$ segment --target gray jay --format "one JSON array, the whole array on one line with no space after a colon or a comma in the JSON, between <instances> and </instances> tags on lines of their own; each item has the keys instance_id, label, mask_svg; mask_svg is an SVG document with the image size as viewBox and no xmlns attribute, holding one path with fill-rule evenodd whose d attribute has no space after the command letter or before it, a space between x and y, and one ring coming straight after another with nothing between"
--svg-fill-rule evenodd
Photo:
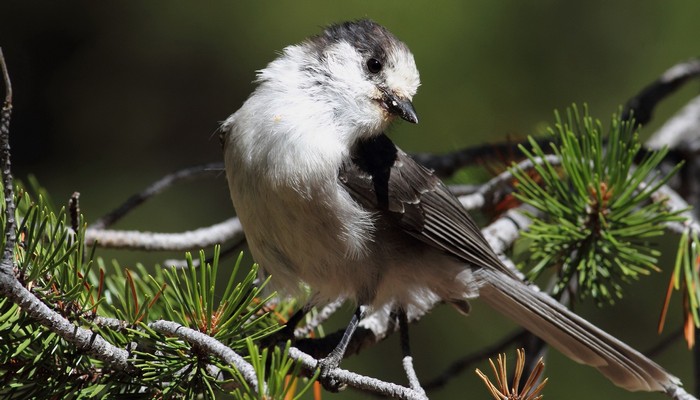
<instances>
[{"instance_id":1,"label":"gray jay","mask_svg":"<svg viewBox=\"0 0 700 400\"><path fill-rule=\"evenodd\" d=\"M550 297L530 287L500 261L460 203L431 171L421 166L402 151L383 133L397 117L416 124L419 120L411 102L419 86L419 75L410 49L384 28L368 19L329 26L323 32L285 50L257 75L257 87L241 108L225 121L221 128L227 177L232 200L245 232L250 251L281 292L296 296L309 287L316 305L346 297L360 305L342 341L347 342L363 312L388 305L398 310L424 310L439 300L464 308L467 299L479 296L488 304L535 334L572 359L596 368L617 385L632 391L668 391L680 381L640 353L566 309ZM322 369L336 366L344 352L343 342L321 364Z\"/></svg>"}]
</instances>

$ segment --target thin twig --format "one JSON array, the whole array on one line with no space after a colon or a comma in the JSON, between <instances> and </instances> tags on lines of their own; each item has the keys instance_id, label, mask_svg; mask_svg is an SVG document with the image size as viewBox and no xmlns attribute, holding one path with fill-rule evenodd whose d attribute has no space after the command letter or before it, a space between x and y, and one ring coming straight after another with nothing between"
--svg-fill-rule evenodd
<instances>
[{"instance_id":1,"label":"thin twig","mask_svg":"<svg viewBox=\"0 0 700 400\"><path fill-rule=\"evenodd\" d=\"M238 241L234 240L233 244L221 249L219 253L219 258L224 258L230 255L241 251L240 246L243 241L242 239ZM174 259L170 258L162 261L161 265L169 267L181 268L187 268L189 265L187 259ZM204 260L205 264L211 264L213 261L213 255L209 254ZM192 259L191 261L194 268L201 266L200 265L200 259ZM195 248L194 246L191 248Z\"/></svg>"},{"instance_id":2,"label":"thin twig","mask_svg":"<svg viewBox=\"0 0 700 400\"><path fill-rule=\"evenodd\" d=\"M74 232L78 232L79 228L80 218L80 206L79 202L80 192L74 192L70 197L68 205L69 215L71 227Z\"/></svg>"},{"instance_id":3,"label":"thin twig","mask_svg":"<svg viewBox=\"0 0 700 400\"><path fill-rule=\"evenodd\" d=\"M336 368L328 372L329 377L339 382L354 388L398 399L409 400L425 400L428 398L423 395L403 386L361 375L340 368ZM295 347L291 347L289 351L289 357L300 363L306 371L315 371L317 367L317 360Z\"/></svg>"},{"instance_id":4,"label":"thin twig","mask_svg":"<svg viewBox=\"0 0 700 400\"><path fill-rule=\"evenodd\" d=\"M465 167L481 164L485 161L492 159L501 159L518 160L524 157L520 149L521 144L529 148L529 140L513 141L509 141L494 143L460 149L455 151L443 154L417 153L410 155L419 163L433 170L437 176L442 178L451 176L457 171ZM548 143L552 140L548 137L533 139L544 149L549 149Z\"/></svg>"},{"instance_id":5,"label":"thin twig","mask_svg":"<svg viewBox=\"0 0 700 400\"><path fill-rule=\"evenodd\" d=\"M91 224L91 227L95 229L102 229L110 226L141 204L179 181L193 179L202 176L215 174L219 175L224 169L223 163L219 162L215 162L186 168L167 175L150 185L142 191L130 197L121 205L111 212Z\"/></svg>"},{"instance_id":6,"label":"thin twig","mask_svg":"<svg viewBox=\"0 0 700 400\"><path fill-rule=\"evenodd\" d=\"M692 59L677 64L667 70L655 81L643 89L626 103L622 114L622 119L627 119L631 116L635 118L635 123L639 125L645 125L652 119L653 111L657 104L670 94L674 92L690 79L700 76L700 59Z\"/></svg>"},{"instance_id":7,"label":"thin twig","mask_svg":"<svg viewBox=\"0 0 700 400\"><path fill-rule=\"evenodd\" d=\"M496 205L504 196L512 191L512 185L514 178L510 170L506 170L482 185L473 193L459 196L460 203L468 210L482 209L487 205ZM527 159L521 161L514 166L522 171L528 171L543 163L548 163L552 165L558 165L562 162L559 157L555 155L545 155L544 158L537 157L534 161Z\"/></svg>"},{"instance_id":8,"label":"thin twig","mask_svg":"<svg viewBox=\"0 0 700 400\"><path fill-rule=\"evenodd\" d=\"M12 88L10 79L2 48L0 48L0 68L2 71L6 93L5 100L2 107L0 118L0 151L3 189L5 198L5 214L6 222L4 234L5 238L5 247L3 251L2 266L8 269L5 273L12 273L13 259L13 253L16 240L16 231L14 192L13 187L14 183L11 171L11 159L9 139L10 131L10 123L12 112Z\"/></svg>"},{"instance_id":9,"label":"thin twig","mask_svg":"<svg viewBox=\"0 0 700 400\"><path fill-rule=\"evenodd\" d=\"M330 303L325 306L312 317L308 320L304 326L298 327L294 330L294 338L301 338L306 337L329 318L343 305L344 301L343 299L338 299L335 301Z\"/></svg>"},{"instance_id":10,"label":"thin twig","mask_svg":"<svg viewBox=\"0 0 700 400\"><path fill-rule=\"evenodd\" d=\"M2 70L3 80L5 87L5 106L9 105L11 106L13 99L13 93L9 71L6 64L3 52L0 46L0 69Z\"/></svg>"},{"instance_id":11,"label":"thin twig","mask_svg":"<svg viewBox=\"0 0 700 400\"><path fill-rule=\"evenodd\" d=\"M425 395L425 390L422 388L413 364L413 359L411 354L408 327L408 321L406 313L404 310L399 310L398 314L402 351L403 355L402 364L408 380L410 388L420 394Z\"/></svg>"},{"instance_id":12,"label":"thin twig","mask_svg":"<svg viewBox=\"0 0 700 400\"><path fill-rule=\"evenodd\" d=\"M683 327L680 327L665 337L661 341L642 353L649 358L654 358L658 355L664 351L671 345L683 337Z\"/></svg>"}]
</instances>

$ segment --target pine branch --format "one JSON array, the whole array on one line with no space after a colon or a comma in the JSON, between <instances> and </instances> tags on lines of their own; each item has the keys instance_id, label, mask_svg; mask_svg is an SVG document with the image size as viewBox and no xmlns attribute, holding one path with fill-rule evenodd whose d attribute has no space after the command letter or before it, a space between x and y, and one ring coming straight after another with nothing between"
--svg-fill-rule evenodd
<instances>
[{"instance_id":1,"label":"pine branch","mask_svg":"<svg viewBox=\"0 0 700 400\"><path fill-rule=\"evenodd\" d=\"M339 382L360 390L366 391L397 399L408 400L424 400L428 398L423 394L402 386L361 375L339 368L337 368L329 372L329 377ZM316 371L318 361L313 357L292 346L289 353L291 358L300 363L306 371Z\"/></svg>"},{"instance_id":2,"label":"pine branch","mask_svg":"<svg viewBox=\"0 0 700 400\"><path fill-rule=\"evenodd\" d=\"M30 317L74 345L79 349L95 357L116 370L121 370L128 373L134 371L127 361L128 354L125 350L114 346L93 332L76 326L58 313L52 310L23 286L15 276L14 267L14 250L16 239L16 231L14 193L14 183L11 172L9 136L10 132L10 120L12 108L12 94L11 85L4 57L0 48L0 63L6 87L6 95L0 123L0 164L5 201L5 224L3 257L0 263L0 293L16 304Z\"/></svg>"},{"instance_id":3,"label":"pine branch","mask_svg":"<svg viewBox=\"0 0 700 400\"><path fill-rule=\"evenodd\" d=\"M158 320L148 324L150 328L165 335L177 337L206 352L217 357L234 366L254 389L256 393L263 394L267 392L267 388L263 381L263 387L259 387L257 374L253 366L226 345L206 334L170 321Z\"/></svg>"}]
</instances>

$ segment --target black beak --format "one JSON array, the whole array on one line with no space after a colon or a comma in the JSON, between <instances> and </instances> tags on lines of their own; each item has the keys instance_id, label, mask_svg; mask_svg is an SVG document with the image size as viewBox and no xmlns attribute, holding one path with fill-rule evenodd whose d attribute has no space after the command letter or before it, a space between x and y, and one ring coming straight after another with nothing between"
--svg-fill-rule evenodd
<instances>
[{"instance_id":1,"label":"black beak","mask_svg":"<svg viewBox=\"0 0 700 400\"><path fill-rule=\"evenodd\" d=\"M384 98L384 104L389 112L400 117L405 120L412 123L418 123L418 118L415 110L410 100L402 99L392 94L387 91Z\"/></svg>"}]
</instances>

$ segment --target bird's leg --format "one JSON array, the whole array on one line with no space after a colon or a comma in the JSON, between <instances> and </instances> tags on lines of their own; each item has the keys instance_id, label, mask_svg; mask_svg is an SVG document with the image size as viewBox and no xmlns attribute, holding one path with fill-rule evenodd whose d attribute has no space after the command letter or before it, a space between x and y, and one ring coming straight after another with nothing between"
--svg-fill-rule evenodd
<instances>
[{"instance_id":1,"label":"bird's leg","mask_svg":"<svg viewBox=\"0 0 700 400\"><path fill-rule=\"evenodd\" d=\"M399 323L401 347L403 355L402 363L409 382L409 386L415 391L424 395L425 395L425 392L421 386L413 366L413 360L411 354L408 329L408 320L407 315L404 309L399 309L397 313Z\"/></svg>"},{"instance_id":2,"label":"bird's leg","mask_svg":"<svg viewBox=\"0 0 700 400\"><path fill-rule=\"evenodd\" d=\"M329 372L338 367L344 356L348 345L361 319L365 316L366 310L366 306L359 306L356 310L351 320L346 328L340 341L336 347L324 358L318 361L318 368L320 368L320 379L322 383L327 390L335 392L341 389L340 383L328 376Z\"/></svg>"},{"instance_id":3,"label":"bird's leg","mask_svg":"<svg viewBox=\"0 0 700 400\"><path fill-rule=\"evenodd\" d=\"M310 307L306 306L298 310L289 318L285 324L285 327L281 331L286 339L294 339L294 332L297 326L307 314Z\"/></svg>"}]
</instances>

